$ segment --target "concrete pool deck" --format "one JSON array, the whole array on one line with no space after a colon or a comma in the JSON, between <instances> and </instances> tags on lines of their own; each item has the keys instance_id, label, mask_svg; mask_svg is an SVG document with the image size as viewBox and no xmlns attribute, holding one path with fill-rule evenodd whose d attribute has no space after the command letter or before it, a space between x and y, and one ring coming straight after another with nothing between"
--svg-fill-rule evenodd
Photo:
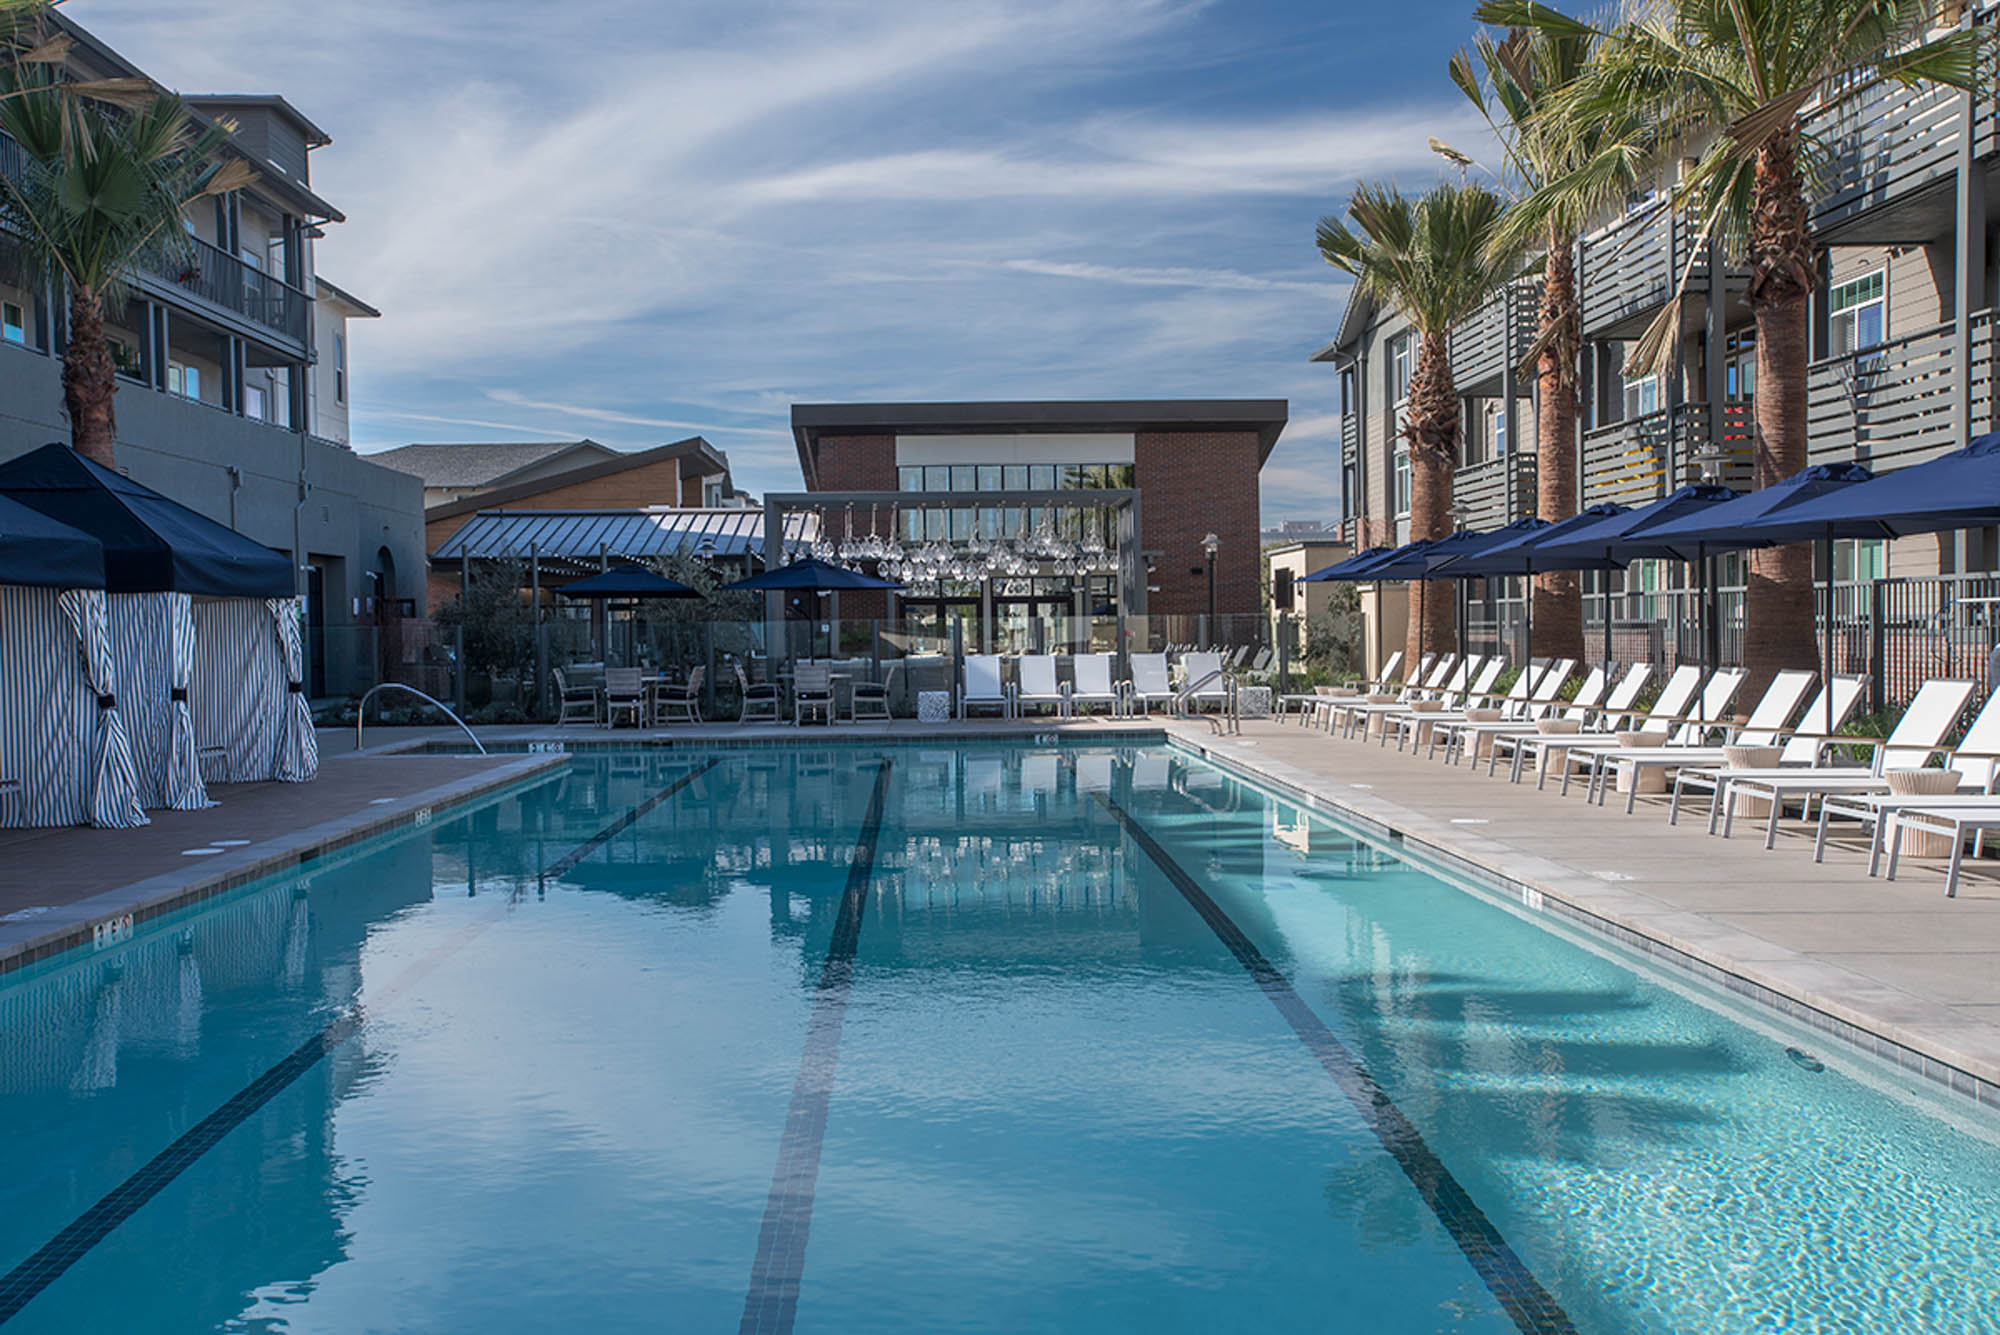
<instances>
[{"instance_id":1,"label":"concrete pool deck","mask_svg":"<svg viewBox=\"0 0 2000 1335\"><path fill-rule=\"evenodd\" d=\"M98 930L130 913L138 921L291 867L318 854L419 819L419 813L463 804L561 765L561 756L325 756L318 778L308 784L258 783L213 786L215 806L199 811L152 811L150 825L132 829L0 829L0 975L53 953L95 940Z\"/></svg>"},{"instance_id":2,"label":"concrete pool deck","mask_svg":"<svg viewBox=\"0 0 2000 1335\"><path fill-rule=\"evenodd\" d=\"M1580 784L1566 798L1465 765L1453 766L1281 721L1245 721L1240 736L1218 737L1206 724L1175 722L1167 729L1177 741L1235 769L1379 829L1396 830L1405 849L1458 864L1523 901L1682 965L1989 1105L2000 1106L2000 881L1989 864L1970 861L1957 900L1944 897L1942 861L1907 860L1896 883L1867 876L1866 838L1846 823L1822 865L1813 863L1810 827L1787 821L1773 850L1764 849L1762 821L1752 822L1728 840L1706 835L1706 802L1669 828L1663 800L1645 801L1629 816L1618 797L1601 807L1587 804Z\"/></svg>"}]
</instances>

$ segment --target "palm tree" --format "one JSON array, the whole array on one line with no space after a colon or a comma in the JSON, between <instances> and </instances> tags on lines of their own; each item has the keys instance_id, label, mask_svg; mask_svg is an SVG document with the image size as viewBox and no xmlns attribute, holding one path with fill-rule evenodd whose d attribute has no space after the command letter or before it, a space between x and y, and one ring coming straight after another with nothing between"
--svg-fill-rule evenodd
<instances>
[{"instance_id":1,"label":"palm tree","mask_svg":"<svg viewBox=\"0 0 2000 1335\"><path fill-rule=\"evenodd\" d=\"M1743 258L1748 271L1747 300L1757 325L1754 485L1762 487L1807 466L1808 320L1815 250L1807 222L1811 148L1803 121L1806 108L1836 99L1866 76L1969 88L1984 77L1985 29L1938 30L1949 7L1944 0L1658 0L1614 26L1602 29L1530 0L1486 0L1475 13L1480 21L1597 43L1595 59L1537 115L1549 135L1576 139L1616 125L1568 174L1546 182L1527 214L1600 197L1607 183L1639 168L1657 172L1668 158L1705 144L1668 204L1690 214L1704 236L1718 237ZM1811 547L1801 544L1751 553L1745 655L1752 692L1781 667L1814 666ZM1673 298L1639 341L1636 360L1664 371L1678 330L1687 272Z\"/></svg>"},{"instance_id":2,"label":"palm tree","mask_svg":"<svg viewBox=\"0 0 2000 1335\"><path fill-rule=\"evenodd\" d=\"M1316 243L1324 260L1354 277L1357 293L1398 310L1417 336L1418 344L1401 435L1407 440L1412 472L1411 539L1441 538L1450 534L1453 475L1460 460L1462 406L1452 378L1447 342L1450 330L1479 307L1500 284L1518 272L1493 242L1507 204L1500 195L1478 184L1443 183L1412 200L1391 184L1359 185L1346 209L1355 231L1333 216L1319 220ZM1416 662L1423 649L1446 650L1456 642L1451 598L1425 596L1425 581L1411 581L1410 593L1416 610L1409 627L1409 661Z\"/></svg>"},{"instance_id":3,"label":"palm tree","mask_svg":"<svg viewBox=\"0 0 2000 1335\"><path fill-rule=\"evenodd\" d=\"M1542 116L1554 97L1578 78L1591 58L1596 39L1588 33L1555 33L1518 27L1499 40L1481 32L1469 52L1456 52L1449 64L1449 75L1493 131L1503 153L1502 181L1517 195L1532 197L1586 165L1612 131L1609 125L1585 127L1583 133L1552 133ZM1541 293L1536 334L1529 357L1537 385L1537 514L1551 523L1575 515L1578 507L1577 413L1581 335L1574 267L1574 244L1600 203L1580 190L1556 199L1544 193L1534 212L1511 210L1497 237L1504 251L1542 253ZM1584 657L1580 577L1576 572L1552 572L1534 578L1532 618L1538 644L1550 654Z\"/></svg>"},{"instance_id":4,"label":"palm tree","mask_svg":"<svg viewBox=\"0 0 2000 1335\"><path fill-rule=\"evenodd\" d=\"M183 209L198 199L244 187L254 176L240 160L217 161L215 154L228 137L227 126L199 127L178 97L158 94L136 79L84 82L67 78L62 62L68 43L28 27L16 32L0 65L0 127L18 143L27 169L18 177L0 174L0 218L18 234L26 267L40 279L66 285L69 317L62 378L74 449L106 467L115 466L115 368L103 327L104 315L123 308L130 269L145 259L172 256L187 248Z\"/></svg>"}]
</instances>

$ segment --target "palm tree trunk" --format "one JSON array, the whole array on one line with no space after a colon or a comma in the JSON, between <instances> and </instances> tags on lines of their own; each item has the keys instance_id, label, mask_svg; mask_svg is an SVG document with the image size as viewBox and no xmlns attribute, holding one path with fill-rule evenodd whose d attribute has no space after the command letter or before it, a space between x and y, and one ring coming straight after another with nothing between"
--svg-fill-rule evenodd
<instances>
[{"instance_id":1,"label":"palm tree trunk","mask_svg":"<svg viewBox=\"0 0 2000 1335\"><path fill-rule=\"evenodd\" d=\"M1540 350L1536 368L1539 394L1537 429L1538 517L1553 524L1577 513L1577 399L1580 326L1573 262L1573 237L1559 229L1550 229L1537 331ZM1544 655L1584 659L1581 586L1578 572L1564 571L1535 576L1532 615L1535 646Z\"/></svg>"},{"instance_id":2,"label":"palm tree trunk","mask_svg":"<svg viewBox=\"0 0 2000 1335\"><path fill-rule=\"evenodd\" d=\"M1808 466L1807 367L1810 354L1808 319L1813 278L1805 196L1797 159L1798 133L1795 127L1772 137L1758 152L1749 240L1748 301L1754 314L1757 336L1754 485L1760 489ZM1742 698L1757 699L1778 670L1817 667L1811 544L1802 543L1750 552L1744 654L1749 675Z\"/></svg>"},{"instance_id":3,"label":"palm tree trunk","mask_svg":"<svg viewBox=\"0 0 2000 1335\"><path fill-rule=\"evenodd\" d=\"M100 302L94 289L76 285L71 292L68 339L65 350L62 377L66 409L71 423L72 449L106 468L115 468L116 427L113 401L116 389L115 368L104 333Z\"/></svg>"},{"instance_id":4,"label":"palm tree trunk","mask_svg":"<svg viewBox=\"0 0 2000 1335\"><path fill-rule=\"evenodd\" d=\"M1444 538L1452 532L1451 510L1454 475L1458 462L1461 406L1450 371L1447 337L1441 332L1421 335L1412 376L1404 433L1408 439L1412 470L1411 539L1416 540ZM1406 651L1408 663L1415 664L1422 653L1456 651L1455 586L1451 580L1410 581L1411 609Z\"/></svg>"}]
</instances>

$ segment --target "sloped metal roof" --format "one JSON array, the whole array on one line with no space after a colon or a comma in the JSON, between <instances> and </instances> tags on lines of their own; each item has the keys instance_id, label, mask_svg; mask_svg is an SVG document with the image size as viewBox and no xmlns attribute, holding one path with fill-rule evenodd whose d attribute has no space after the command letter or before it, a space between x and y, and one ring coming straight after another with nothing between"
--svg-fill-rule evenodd
<instances>
[{"instance_id":1,"label":"sloped metal roof","mask_svg":"<svg viewBox=\"0 0 2000 1335\"><path fill-rule=\"evenodd\" d=\"M543 559L597 560L601 554L608 559L644 559L682 552L697 553L705 539L711 540L715 557L762 556L764 548L764 515L762 509L661 509L638 511L551 511L479 512L431 554L437 560L527 559L532 549ZM789 554L818 535L817 516L802 512L785 516L785 547Z\"/></svg>"}]
</instances>

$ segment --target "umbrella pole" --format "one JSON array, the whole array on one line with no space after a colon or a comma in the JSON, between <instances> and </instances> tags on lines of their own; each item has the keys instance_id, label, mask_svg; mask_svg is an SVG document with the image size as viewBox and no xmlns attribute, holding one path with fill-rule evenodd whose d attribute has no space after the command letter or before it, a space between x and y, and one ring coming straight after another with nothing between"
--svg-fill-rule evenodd
<instances>
[{"instance_id":1,"label":"umbrella pole","mask_svg":"<svg viewBox=\"0 0 2000 1335\"><path fill-rule=\"evenodd\" d=\"M1532 663L1533 653L1533 595L1534 591L1532 562L1530 562L1524 585L1524 658L1527 663Z\"/></svg>"},{"instance_id":2,"label":"umbrella pole","mask_svg":"<svg viewBox=\"0 0 2000 1335\"><path fill-rule=\"evenodd\" d=\"M1609 585L1610 569L1600 570L1602 615L1602 632L1603 652L1602 659L1607 676L1611 670L1612 637L1611 622L1611 595Z\"/></svg>"},{"instance_id":3,"label":"umbrella pole","mask_svg":"<svg viewBox=\"0 0 2000 1335\"><path fill-rule=\"evenodd\" d=\"M1834 616L1833 559L1833 526L1828 524L1821 546L1825 583L1823 599L1824 629L1822 694L1826 704L1824 735L1831 735L1832 723L1832 694L1830 689L1833 677L1833 650L1832 645Z\"/></svg>"}]
</instances>

